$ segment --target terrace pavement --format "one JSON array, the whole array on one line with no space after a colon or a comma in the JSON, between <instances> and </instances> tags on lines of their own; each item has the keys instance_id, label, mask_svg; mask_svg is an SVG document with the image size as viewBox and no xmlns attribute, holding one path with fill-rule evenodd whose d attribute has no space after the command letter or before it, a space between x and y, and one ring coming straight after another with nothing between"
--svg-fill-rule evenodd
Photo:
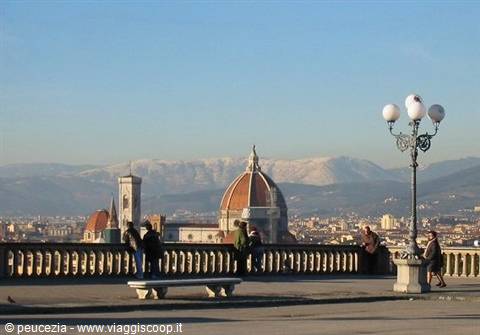
<instances>
[{"instance_id":1,"label":"terrace pavement","mask_svg":"<svg viewBox=\"0 0 480 335\"><path fill-rule=\"evenodd\" d=\"M126 283L130 278L104 279L93 278L85 279L8 279L0 281L0 315L43 314L98 312L125 312L139 310L206 309L252 307L271 307L301 305L312 305L355 302L359 303L400 300L436 300L474 302L480 302L480 278L446 278L448 287L441 289L434 287L430 293L418 295L396 293L392 291L394 277L389 276L333 275L297 275L293 276L259 276L247 277L244 282L236 287L235 296L228 299L207 299L204 287L188 287L170 288L165 300L138 300L134 289L127 287ZM9 295L16 303L10 303L6 300Z\"/></svg>"}]
</instances>

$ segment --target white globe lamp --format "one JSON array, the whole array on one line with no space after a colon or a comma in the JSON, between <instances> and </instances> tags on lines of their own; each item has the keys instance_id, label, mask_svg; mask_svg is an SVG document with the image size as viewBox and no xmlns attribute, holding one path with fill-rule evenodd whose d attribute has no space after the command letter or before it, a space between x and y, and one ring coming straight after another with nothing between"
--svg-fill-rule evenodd
<instances>
[{"instance_id":1,"label":"white globe lamp","mask_svg":"<svg viewBox=\"0 0 480 335\"><path fill-rule=\"evenodd\" d=\"M444 119L445 115L445 111L442 105L434 104L429 108L428 113L429 118L435 123L439 123Z\"/></svg>"},{"instance_id":2,"label":"white globe lamp","mask_svg":"<svg viewBox=\"0 0 480 335\"><path fill-rule=\"evenodd\" d=\"M382 112L383 116L384 119L388 122L392 122L392 123L396 121L400 118L400 110L398 106L394 104L389 104L384 107Z\"/></svg>"},{"instance_id":3,"label":"white globe lamp","mask_svg":"<svg viewBox=\"0 0 480 335\"><path fill-rule=\"evenodd\" d=\"M426 114L426 109L423 103L421 102L414 102L409 105L407 112L411 120L416 121L420 121Z\"/></svg>"},{"instance_id":4,"label":"white globe lamp","mask_svg":"<svg viewBox=\"0 0 480 335\"><path fill-rule=\"evenodd\" d=\"M413 94L408 95L405 100L405 107L408 109L411 104L415 102L419 102L423 103L423 100L420 95L416 94L413 93Z\"/></svg>"}]
</instances>

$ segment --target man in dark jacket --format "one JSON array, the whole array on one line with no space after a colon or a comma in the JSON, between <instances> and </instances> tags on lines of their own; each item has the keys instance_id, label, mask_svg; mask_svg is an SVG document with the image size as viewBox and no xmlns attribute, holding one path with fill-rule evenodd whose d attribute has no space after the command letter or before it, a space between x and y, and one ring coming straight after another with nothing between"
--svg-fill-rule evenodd
<instances>
[{"instance_id":1,"label":"man in dark jacket","mask_svg":"<svg viewBox=\"0 0 480 335\"><path fill-rule=\"evenodd\" d=\"M246 275L247 269L248 245L248 241L249 241L247 232L246 228L247 224L246 222L238 222L238 229L234 233L234 246L236 250L237 268L237 273L240 277Z\"/></svg>"},{"instance_id":2,"label":"man in dark jacket","mask_svg":"<svg viewBox=\"0 0 480 335\"><path fill-rule=\"evenodd\" d=\"M129 221L127 224L127 229L124 233L123 237L123 241L127 244L130 252L133 252L134 257L136 266L136 272L135 277L138 279L143 279L143 265L142 267L143 259L143 245L142 240L138 232L134 227L133 222Z\"/></svg>"},{"instance_id":3,"label":"man in dark jacket","mask_svg":"<svg viewBox=\"0 0 480 335\"><path fill-rule=\"evenodd\" d=\"M143 224L147 231L143 238L143 242L145 249L146 262L149 266L151 279L157 279L160 277L159 262L159 258L161 258L161 245L159 235L153 228L151 223L148 220Z\"/></svg>"}]
</instances>

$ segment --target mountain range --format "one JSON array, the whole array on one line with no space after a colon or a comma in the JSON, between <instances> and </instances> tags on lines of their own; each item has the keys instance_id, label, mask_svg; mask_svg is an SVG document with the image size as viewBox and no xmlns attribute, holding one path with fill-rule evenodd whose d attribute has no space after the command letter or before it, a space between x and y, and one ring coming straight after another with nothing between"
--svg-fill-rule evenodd
<instances>
[{"instance_id":1,"label":"mountain range","mask_svg":"<svg viewBox=\"0 0 480 335\"><path fill-rule=\"evenodd\" d=\"M170 161L153 159L106 166L50 164L20 164L0 166L0 215L85 215L99 208L107 207L112 194L117 195L117 177L128 174L131 168L133 174L142 176L142 209L145 213L152 212L170 213L181 209L202 212L214 212L217 208L224 190L233 179L244 170L247 164L247 159L227 158L185 161ZM385 169L367 160L341 156L291 160L260 159L261 169L276 181L284 194L291 213L311 213L335 214L352 211L367 215L377 215L387 211L399 215L407 215L409 206L409 168L395 169ZM446 161L420 167L418 175L419 185L419 201L425 202L424 209L433 213L440 211L455 211L480 202L480 158L469 157L463 159Z\"/></svg>"}]
</instances>

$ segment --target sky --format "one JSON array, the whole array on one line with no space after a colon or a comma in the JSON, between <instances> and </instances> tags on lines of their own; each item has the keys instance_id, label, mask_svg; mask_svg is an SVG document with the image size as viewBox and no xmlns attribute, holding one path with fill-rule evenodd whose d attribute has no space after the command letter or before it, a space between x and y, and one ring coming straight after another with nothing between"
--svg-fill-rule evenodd
<instances>
[{"instance_id":1,"label":"sky","mask_svg":"<svg viewBox=\"0 0 480 335\"><path fill-rule=\"evenodd\" d=\"M250 1L140 2L114 1L22 2L1 0L0 8L0 165L35 162L56 162L72 164L113 164L130 160L155 158L167 160L247 156L254 143L260 156L287 159L327 156L350 156L370 160L384 167L407 166L409 156L398 151L381 115L383 105L393 102L402 107L402 116L396 126L398 131L408 131L408 117L403 107L405 96L414 92L422 96L427 106L437 102L446 108L446 117L429 151L421 156L422 163L480 155L480 23L480 2L440 1L371 2ZM424 119L422 129L431 131L431 121Z\"/></svg>"}]
</instances>

